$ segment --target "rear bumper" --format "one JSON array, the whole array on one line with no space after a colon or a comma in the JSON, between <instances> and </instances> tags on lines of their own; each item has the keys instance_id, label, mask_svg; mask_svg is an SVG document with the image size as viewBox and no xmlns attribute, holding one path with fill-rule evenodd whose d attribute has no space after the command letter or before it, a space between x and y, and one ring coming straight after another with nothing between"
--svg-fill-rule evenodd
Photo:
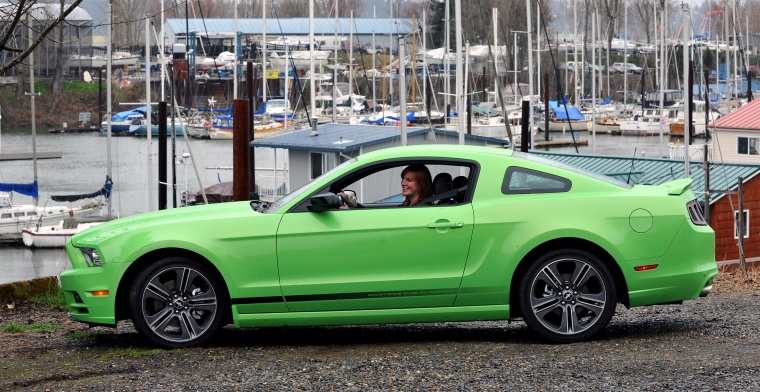
<instances>
[{"instance_id":1,"label":"rear bumper","mask_svg":"<svg viewBox=\"0 0 760 392\"><path fill-rule=\"evenodd\" d=\"M714 236L713 230L706 226L694 226L689 221L685 221L665 254L660 257L650 259L631 261L621 264L629 288L629 306L631 307L674 302L706 296L712 289L713 280L718 273L718 268L715 261ZM657 265L657 268L643 271L635 271L634 267L642 265Z\"/></svg>"}]
</instances>

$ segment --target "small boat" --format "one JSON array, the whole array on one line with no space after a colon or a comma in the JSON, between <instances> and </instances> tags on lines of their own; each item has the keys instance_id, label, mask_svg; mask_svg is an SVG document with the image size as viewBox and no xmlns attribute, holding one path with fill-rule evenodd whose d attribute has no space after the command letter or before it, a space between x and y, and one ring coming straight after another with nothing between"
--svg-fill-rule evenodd
<instances>
[{"instance_id":1,"label":"small boat","mask_svg":"<svg viewBox=\"0 0 760 392\"><path fill-rule=\"evenodd\" d=\"M104 221L81 222L73 216L62 220L57 224L44 226L40 225L22 230L22 239L24 244L29 247L44 248L65 247L67 240L76 234L86 229L104 222Z\"/></svg>"},{"instance_id":2,"label":"small boat","mask_svg":"<svg viewBox=\"0 0 760 392\"><path fill-rule=\"evenodd\" d=\"M37 206L29 204L13 204L11 200L11 194L4 191L11 191L34 197L38 195L37 182L30 184L20 184L0 183L0 206L0 242L11 241L17 241L21 239L23 230L37 225L41 226L54 224L67 217L80 218L89 217L99 212L104 204L98 201L91 201L75 208L60 205L50 206ZM89 194L58 196L50 196L54 202L72 202L85 199L94 199L102 196L109 197L112 186L111 180L107 178L106 183L100 190Z\"/></svg>"},{"instance_id":3,"label":"small boat","mask_svg":"<svg viewBox=\"0 0 760 392\"><path fill-rule=\"evenodd\" d=\"M283 133L285 129L284 123L269 119L268 116L264 116L264 119L260 120L254 120L254 138L257 139L273 136ZM233 140L233 120L231 116L219 116L215 122L211 127L209 131L209 137L213 140Z\"/></svg>"},{"instance_id":4,"label":"small boat","mask_svg":"<svg viewBox=\"0 0 760 392\"><path fill-rule=\"evenodd\" d=\"M569 131L572 129L573 132L580 131L587 131L591 129L591 124L580 111L580 110L574 107L567 107L564 105L560 105L556 106L552 106L551 109L554 115L549 122L549 131L555 132L558 131Z\"/></svg>"}]
</instances>

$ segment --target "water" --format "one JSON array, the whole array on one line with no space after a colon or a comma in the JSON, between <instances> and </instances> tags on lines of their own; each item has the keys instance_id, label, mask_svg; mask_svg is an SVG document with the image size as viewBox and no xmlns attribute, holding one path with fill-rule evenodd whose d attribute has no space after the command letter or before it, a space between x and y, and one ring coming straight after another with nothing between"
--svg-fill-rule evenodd
<instances>
[{"instance_id":1,"label":"water","mask_svg":"<svg viewBox=\"0 0 760 392\"><path fill-rule=\"evenodd\" d=\"M62 159L38 160L38 175L40 190L40 204L50 203L50 194L84 193L97 191L104 183L106 174L107 138L95 133L52 134L40 131L37 136L38 151L60 151L63 155ZM114 215L125 216L148 211L148 181L147 138L113 137L112 142L112 170L114 183L113 204ZM71 265L63 249L30 249L22 245L0 244L0 284L46 276L56 276ZM577 147L581 154L651 157L660 156L660 136L648 137L621 136L598 134L595 139L587 132L579 132L580 138L588 140L590 145ZM211 168L215 167L232 168L232 141L190 139L189 143L204 187L220 181L232 181L232 170ZM31 182L33 178L33 162L25 161L0 161L0 182ZM2 130L0 152L31 151L31 135L29 131ZM191 163L177 163L178 195L187 188L193 193L200 189ZM275 167L275 155L271 149L257 149L255 159L257 167ZM183 139L178 138L176 144L177 157L189 150ZM30 197L15 194L13 202L17 204L26 204L34 202ZM552 147L550 151L575 153L575 147ZM277 167L283 167L286 154L277 152ZM550 133L554 139L570 138L570 134ZM667 155L667 143L669 139L665 136L661 154ZM157 141L153 138L153 152L157 151Z\"/></svg>"},{"instance_id":2,"label":"water","mask_svg":"<svg viewBox=\"0 0 760 392\"><path fill-rule=\"evenodd\" d=\"M37 160L37 175L39 183L39 205L67 204L50 201L50 194L72 194L93 192L98 190L104 185L107 172L107 138L97 132L56 134L38 130L36 141L38 151L57 151L62 153L62 158ZM112 198L112 212L118 217L149 211L148 190L148 147L147 138L127 137L111 138L112 177L114 182ZM55 276L70 265L63 249L29 249L22 244L0 244L0 284L46 276ZM181 157L183 153L192 150L203 187L222 181L232 181L232 141L189 139L189 149L183 138L176 138L176 156ZM33 162L29 160L17 161L0 161L0 182L28 183L33 181ZM0 139L0 152L32 152L32 139L30 130L3 130ZM189 159L177 165L178 200L182 191L187 189L193 194L201 188ZM257 149L255 155L256 167L275 167L275 155L271 149ZM13 204L33 204L33 198L13 193ZM283 167L286 154L277 153L277 167ZM157 184L157 160L154 156L154 180ZM157 152L157 140L153 138L153 154ZM170 190L168 198L171 207L173 197ZM153 186L153 194L157 195L157 186ZM171 140L167 146L171 152ZM153 197L157 206L157 196Z\"/></svg>"}]
</instances>

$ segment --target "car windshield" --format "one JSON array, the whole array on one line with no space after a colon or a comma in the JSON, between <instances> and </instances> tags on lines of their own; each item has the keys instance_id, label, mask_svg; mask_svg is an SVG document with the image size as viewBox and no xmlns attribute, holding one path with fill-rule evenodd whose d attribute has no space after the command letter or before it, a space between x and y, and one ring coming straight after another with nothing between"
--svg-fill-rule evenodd
<instances>
[{"instance_id":1,"label":"car windshield","mask_svg":"<svg viewBox=\"0 0 760 392\"><path fill-rule=\"evenodd\" d=\"M262 213L269 214L276 212L283 206L296 198L307 190L315 183L319 181L344 167L356 162L356 158L352 158L330 170L290 193L286 195L269 205Z\"/></svg>"}]
</instances>

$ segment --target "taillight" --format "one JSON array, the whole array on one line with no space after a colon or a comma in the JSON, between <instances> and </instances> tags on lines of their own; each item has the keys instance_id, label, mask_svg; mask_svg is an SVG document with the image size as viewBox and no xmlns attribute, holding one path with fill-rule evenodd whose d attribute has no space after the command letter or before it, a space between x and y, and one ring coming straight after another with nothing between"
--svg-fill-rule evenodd
<instances>
[{"instance_id":1,"label":"taillight","mask_svg":"<svg viewBox=\"0 0 760 392\"><path fill-rule=\"evenodd\" d=\"M701 205L695 199L687 203L687 209L691 220L693 224L703 226L707 225L707 223L702 212Z\"/></svg>"}]
</instances>

